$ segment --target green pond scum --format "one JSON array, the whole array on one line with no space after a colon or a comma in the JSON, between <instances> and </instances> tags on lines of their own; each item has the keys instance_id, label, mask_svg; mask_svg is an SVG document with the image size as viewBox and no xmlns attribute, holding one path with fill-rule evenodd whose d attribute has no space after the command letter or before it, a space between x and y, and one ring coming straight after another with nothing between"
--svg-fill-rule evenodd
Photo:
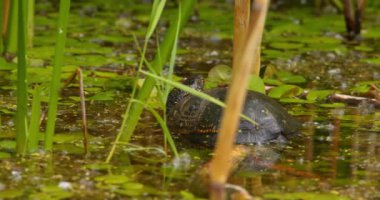
<instances>
[{"instance_id":1,"label":"green pond scum","mask_svg":"<svg viewBox=\"0 0 380 200\"><path fill-rule=\"evenodd\" d=\"M133 0L123 1L113 0L71 1L71 5L63 5L66 1L36 0L33 8L19 10L21 19L15 18L15 8L11 7L8 28L11 37L4 37L0 40L3 53L0 59L0 199L183 199L190 200L207 199L207 186L202 177L206 164L212 156L212 149L198 145L189 145L179 139L172 140L165 124L164 109L165 97L173 82L195 74L205 76L207 89L228 84L232 66L233 1L198 1L187 22L177 21L186 19L185 13L178 12L178 7L191 4L184 1ZM264 93L280 102L302 125L299 136L288 143L279 145L251 145L242 147L247 153L235 164L229 183L228 194L242 187L256 199L281 200L358 200L380 200L380 18L378 1L368 1L362 26L360 41L351 42L346 39L344 19L340 7L326 0L318 7L311 1L272 0L265 27L261 49L262 77L251 76L249 89ZM145 107L130 141L117 140L129 102ZM79 88L79 82L73 75L79 67L83 71L89 136L88 141L88 155L84 151ZM173 70L172 80L160 81L146 101L137 100L131 94L140 92L146 78L165 75ZM48 138L52 151L46 151L44 147L50 97L55 91L58 96L55 123L49 127L55 133ZM34 27L18 31L30 16L34 11ZM174 27L170 44L161 44L169 26ZM341 99L344 97L377 99L376 103ZM154 57L164 70L151 70ZM61 66L60 75L52 75L56 65ZM56 82L57 89L51 90L54 77ZM63 6L71 9L59 13ZM26 2L21 0L19 5L27 7ZM6 1L0 2L2 12ZM163 53L167 62L161 63Z\"/></svg>"}]
</instances>

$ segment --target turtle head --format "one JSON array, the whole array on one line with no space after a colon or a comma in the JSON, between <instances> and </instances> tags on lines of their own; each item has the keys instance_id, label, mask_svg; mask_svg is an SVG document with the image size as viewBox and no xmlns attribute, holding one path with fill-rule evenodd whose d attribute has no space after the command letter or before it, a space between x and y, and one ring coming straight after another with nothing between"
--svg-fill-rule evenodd
<instances>
[{"instance_id":1,"label":"turtle head","mask_svg":"<svg viewBox=\"0 0 380 200\"><path fill-rule=\"evenodd\" d=\"M169 93L166 104L166 110L168 114L172 108L179 102L184 98L189 95L190 95L188 92L181 90L177 88L175 88ZM203 90L204 82L204 80L202 76L200 75L195 75L184 79L182 82L182 84L186 85L196 90L200 90L199 91Z\"/></svg>"}]
</instances>

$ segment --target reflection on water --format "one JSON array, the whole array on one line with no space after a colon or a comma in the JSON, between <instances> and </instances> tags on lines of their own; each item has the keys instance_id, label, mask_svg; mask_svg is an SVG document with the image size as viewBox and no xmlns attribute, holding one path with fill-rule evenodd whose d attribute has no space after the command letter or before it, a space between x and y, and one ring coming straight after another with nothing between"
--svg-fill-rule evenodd
<instances>
[{"instance_id":1,"label":"reflection on water","mask_svg":"<svg viewBox=\"0 0 380 200\"><path fill-rule=\"evenodd\" d=\"M379 115L378 111L367 115L357 115L358 109L345 109L346 115L336 116L336 110L319 110L315 109L315 114L299 116L305 122L302 132L304 136L293 142L282 149L277 151L271 150L256 157L249 157L242 161L248 163L242 163L243 169L234 176L233 181L246 186L248 190L254 194L269 198L280 199L286 198L293 199L297 199L301 192L306 196L305 192L322 193L344 196L354 199L376 199L380 197L380 141L378 127L375 127L375 122L379 120ZM313 109L309 109L308 112L313 112ZM251 147L256 149L259 147Z\"/></svg>"}]
</instances>

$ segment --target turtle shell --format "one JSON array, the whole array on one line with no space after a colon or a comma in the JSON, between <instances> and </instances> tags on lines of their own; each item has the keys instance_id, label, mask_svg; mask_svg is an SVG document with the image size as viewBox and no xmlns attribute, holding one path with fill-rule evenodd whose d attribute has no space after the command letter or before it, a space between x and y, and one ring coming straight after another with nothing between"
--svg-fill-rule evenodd
<instances>
[{"instance_id":1,"label":"turtle shell","mask_svg":"<svg viewBox=\"0 0 380 200\"><path fill-rule=\"evenodd\" d=\"M243 144L264 143L274 141L284 141L299 129L299 123L291 116L287 112L279 103L263 94L256 92L248 91L243 111L244 114L259 124L257 125L241 118L236 140L236 144ZM169 129L176 135L182 138L184 137L193 142L212 144L216 141L216 137L220 124L223 108L208 101L191 95L184 97L173 106L169 111L167 116ZM204 92L224 102L228 88L215 88Z\"/></svg>"}]
</instances>

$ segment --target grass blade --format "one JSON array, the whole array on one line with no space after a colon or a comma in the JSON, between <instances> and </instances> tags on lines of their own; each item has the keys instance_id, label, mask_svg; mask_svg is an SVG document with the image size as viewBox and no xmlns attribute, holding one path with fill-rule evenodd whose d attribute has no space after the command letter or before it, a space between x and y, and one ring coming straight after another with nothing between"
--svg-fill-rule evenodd
<instances>
[{"instance_id":1,"label":"grass blade","mask_svg":"<svg viewBox=\"0 0 380 200\"><path fill-rule=\"evenodd\" d=\"M178 157L179 155L174 142L173 138L172 138L169 130L164 119L162 118L158 112L151 107L146 105L146 104L142 102L135 99L130 100L137 103L138 103L141 105L145 106L146 109L153 114L157 121L160 125L163 130L164 134L164 135L170 146L175 156Z\"/></svg>"},{"instance_id":2,"label":"grass blade","mask_svg":"<svg viewBox=\"0 0 380 200\"><path fill-rule=\"evenodd\" d=\"M53 137L54 133L56 116L57 108L58 96L60 87L61 67L64 54L64 50L66 39L67 26L70 7L70 0L60 0L59 14L57 36L57 41L55 49L54 67L53 70L51 86L50 91L49 108L48 113L48 119L46 128L45 143L45 150L49 151L52 149Z\"/></svg>"},{"instance_id":3,"label":"grass blade","mask_svg":"<svg viewBox=\"0 0 380 200\"><path fill-rule=\"evenodd\" d=\"M28 148L28 152L30 153L35 152L38 148L39 137L38 137L40 125L41 107L41 88L40 86L36 86L33 92L32 111L30 121L29 129Z\"/></svg>"},{"instance_id":4,"label":"grass blade","mask_svg":"<svg viewBox=\"0 0 380 200\"><path fill-rule=\"evenodd\" d=\"M5 47L5 52L15 53L18 46L18 33L18 26L17 24L19 15L18 14L19 11L23 9L18 9L20 0L12 0L14 1L10 1L10 11L8 20L6 36L5 40L5 44L4 49ZM24 24L25 26L25 21Z\"/></svg>"},{"instance_id":5,"label":"grass blade","mask_svg":"<svg viewBox=\"0 0 380 200\"><path fill-rule=\"evenodd\" d=\"M148 26L146 35L145 39L148 40L152 35L157 25L163 10L166 2L166 0L155 0L153 4L152 13L151 13L149 26Z\"/></svg>"},{"instance_id":6,"label":"grass blade","mask_svg":"<svg viewBox=\"0 0 380 200\"><path fill-rule=\"evenodd\" d=\"M18 42L18 58L17 81L17 100L16 123L16 152L19 154L24 154L26 151L28 134L27 127L27 114L28 110L27 99L27 83L26 52L25 29L25 17L24 4L24 0L18 0L18 10L19 14L18 19L18 32L17 36ZM12 1L13 3L17 1Z\"/></svg>"},{"instance_id":7,"label":"grass blade","mask_svg":"<svg viewBox=\"0 0 380 200\"><path fill-rule=\"evenodd\" d=\"M156 56L152 63L152 65L156 72L161 73L164 62L166 62L170 55L171 49L173 45L176 32L176 26L170 26L160 47L160 56ZM129 125L125 127L122 127L120 132L121 134L120 139L125 142L129 141L134 131L138 121L143 109L142 105L135 103L133 103L131 107L130 114L125 118L126 122L124 123ZM144 83L138 94L136 99L142 102L145 102L149 96L156 83L153 77L148 77L144 82ZM181 29L186 23L190 16L192 12L194 5L196 1L194 0L183 0L181 10L182 15L181 16ZM178 22L175 18L174 23Z\"/></svg>"}]
</instances>

